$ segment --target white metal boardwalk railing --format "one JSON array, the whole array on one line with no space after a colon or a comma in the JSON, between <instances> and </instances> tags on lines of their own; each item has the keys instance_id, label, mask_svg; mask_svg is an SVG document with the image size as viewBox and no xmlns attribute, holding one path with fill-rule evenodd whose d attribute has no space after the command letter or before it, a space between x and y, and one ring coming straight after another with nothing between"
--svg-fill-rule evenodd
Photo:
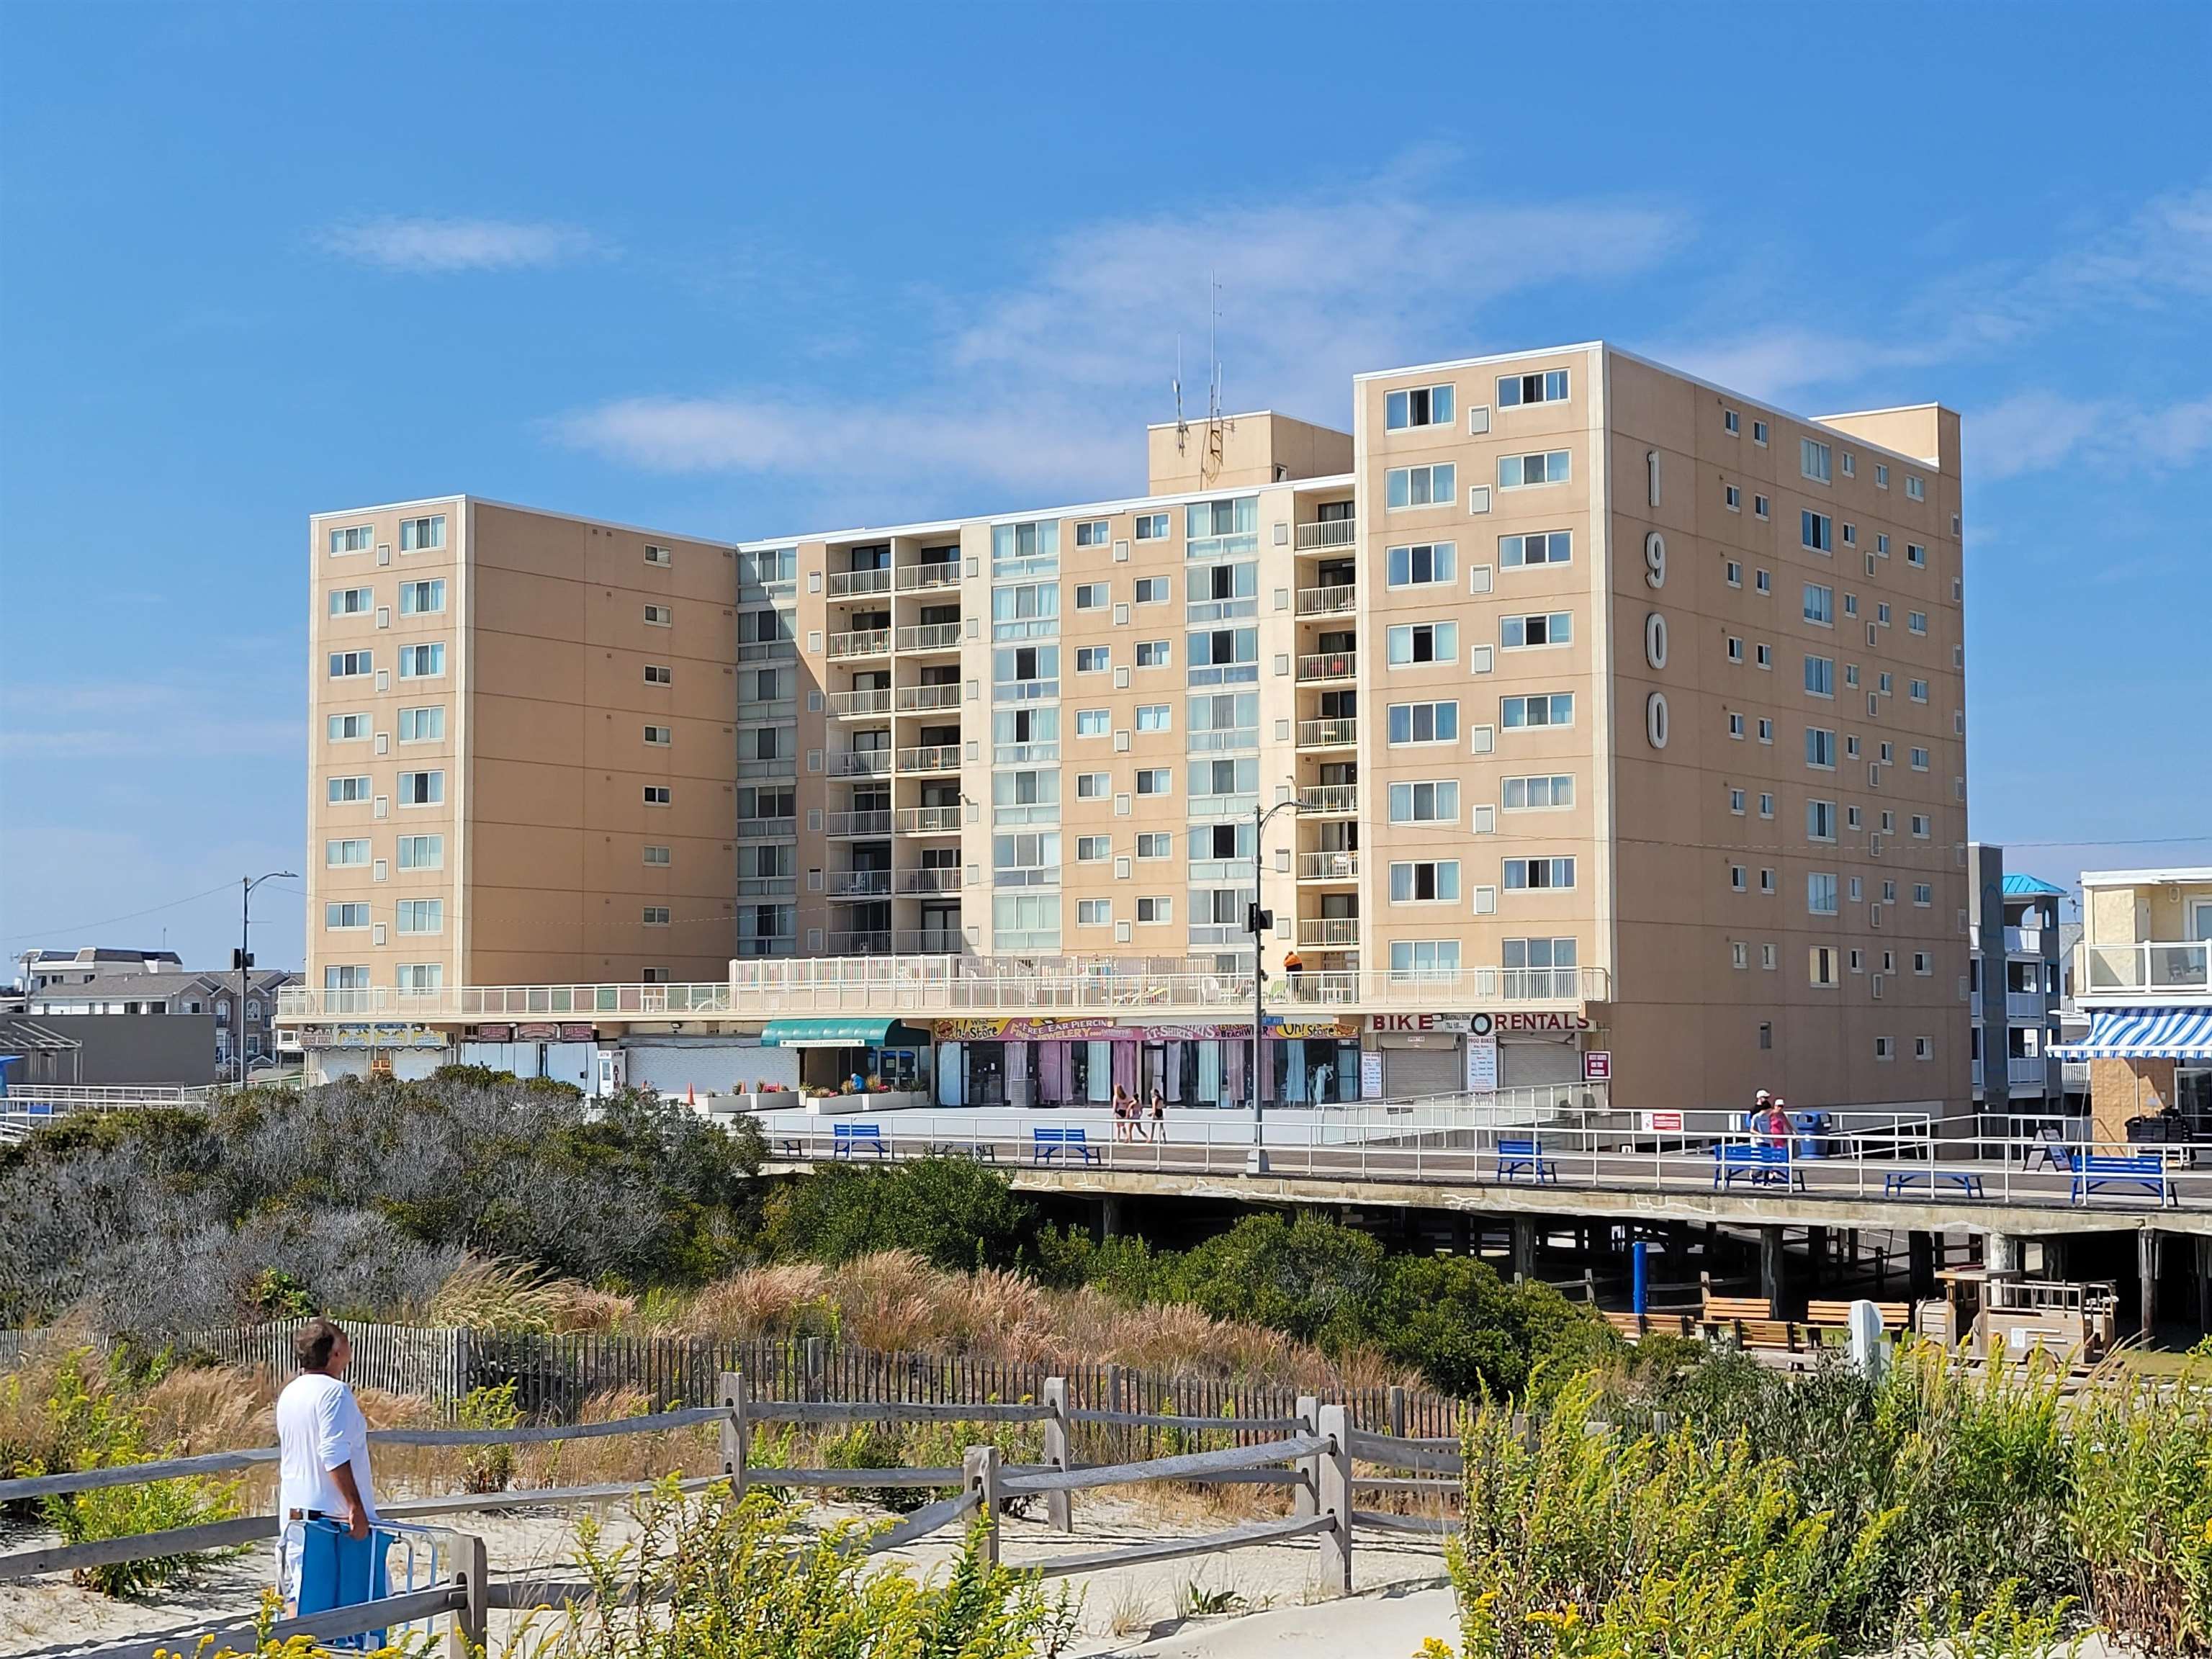
<instances>
[{"instance_id":1,"label":"white metal boardwalk railing","mask_svg":"<svg viewBox=\"0 0 2212 1659\"><path fill-rule=\"evenodd\" d=\"M878 1012L906 1018L986 1014L1201 1012L1249 1018L1254 985L1249 971L1216 971L1208 958L884 957L773 958L734 961L727 981L452 987L417 993L384 986L344 990L294 986L279 992L278 1019L289 1023L368 1018L426 1021L603 1016L644 1018ZM1477 968L1449 974L1368 970L1310 972L1269 980L1266 1001L1269 1015L1298 1019L1382 1009L1474 1011L1496 1006L1573 1011L1610 998L1610 975L1600 968L1532 970Z\"/></svg>"}]
</instances>

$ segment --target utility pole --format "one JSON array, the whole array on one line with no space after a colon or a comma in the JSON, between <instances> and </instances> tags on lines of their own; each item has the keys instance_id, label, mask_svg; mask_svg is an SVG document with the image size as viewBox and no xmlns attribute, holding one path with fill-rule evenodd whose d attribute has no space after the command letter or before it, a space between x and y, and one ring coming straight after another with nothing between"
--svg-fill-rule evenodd
<instances>
[{"instance_id":1,"label":"utility pole","mask_svg":"<svg viewBox=\"0 0 2212 1659\"><path fill-rule=\"evenodd\" d=\"M239 975L239 991L232 1045L235 1059L237 1083L243 1088L247 1080L246 1028L246 1007L252 958L250 949L250 902L252 891L263 882L277 878L297 878L296 872L278 871L241 880L241 943L236 953L236 966Z\"/></svg>"},{"instance_id":2,"label":"utility pole","mask_svg":"<svg viewBox=\"0 0 2212 1659\"><path fill-rule=\"evenodd\" d=\"M1264 933L1273 924L1273 915L1260 904L1264 880L1264 831L1267 823L1280 811L1300 810L1295 795L1264 810L1255 803L1254 884L1253 898L1248 908L1248 927L1253 936L1255 998L1250 1081L1255 1140L1248 1158L1248 1173L1266 1173L1268 1166L1264 1144L1264 1093L1262 1071L1264 1030Z\"/></svg>"}]
</instances>

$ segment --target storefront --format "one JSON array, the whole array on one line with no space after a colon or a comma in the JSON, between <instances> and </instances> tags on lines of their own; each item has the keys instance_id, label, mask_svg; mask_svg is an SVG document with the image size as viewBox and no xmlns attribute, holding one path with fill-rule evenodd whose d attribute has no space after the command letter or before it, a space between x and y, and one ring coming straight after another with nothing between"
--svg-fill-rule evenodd
<instances>
[{"instance_id":1,"label":"storefront","mask_svg":"<svg viewBox=\"0 0 2212 1659\"><path fill-rule=\"evenodd\" d=\"M937 1021L934 1028L937 1104L970 1106L1058 1107L1110 1104L1116 1086L1143 1100L1156 1088L1171 1106L1237 1106L1247 1101L1252 1030L1249 1024L1124 1024L1104 1019L959 1018ZM1358 1098L1359 1027L1351 1020L1285 1021L1271 1018L1265 1030L1269 1101L1278 1103L1346 1101Z\"/></svg>"},{"instance_id":2,"label":"storefront","mask_svg":"<svg viewBox=\"0 0 2212 1659\"><path fill-rule=\"evenodd\" d=\"M777 1018L768 1023L758 1039L763 1047L798 1051L798 1082L802 1090L824 1089L850 1093L926 1090L930 1072L930 1034L885 1018Z\"/></svg>"},{"instance_id":3,"label":"storefront","mask_svg":"<svg viewBox=\"0 0 2212 1659\"><path fill-rule=\"evenodd\" d=\"M346 1024L303 1030L300 1035L306 1070L311 1080L326 1082L346 1077L389 1076L409 1080L426 1079L441 1066L453 1060L454 1052L445 1031L404 1023Z\"/></svg>"}]
</instances>

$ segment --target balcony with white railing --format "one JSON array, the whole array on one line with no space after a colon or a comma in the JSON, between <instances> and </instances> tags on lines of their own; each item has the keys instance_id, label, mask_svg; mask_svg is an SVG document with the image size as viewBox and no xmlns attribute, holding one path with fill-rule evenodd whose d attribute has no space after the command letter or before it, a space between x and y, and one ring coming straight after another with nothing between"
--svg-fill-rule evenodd
<instances>
[{"instance_id":1,"label":"balcony with white railing","mask_svg":"<svg viewBox=\"0 0 2212 1659\"><path fill-rule=\"evenodd\" d=\"M1352 614L1357 608L1357 586L1349 583L1299 589L1296 596L1296 615L1301 617L1326 617Z\"/></svg>"},{"instance_id":2,"label":"balcony with white railing","mask_svg":"<svg viewBox=\"0 0 2212 1659\"><path fill-rule=\"evenodd\" d=\"M2042 992L2036 991L2008 990L2005 996L2005 1005L2008 1016L2012 1018L2040 1020L2048 1012L2052 1012L2049 1001Z\"/></svg>"},{"instance_id":3,"label":"balcony with white railing","mask_svg":"<svg viewBox=\"0 0 2212 1659\"><path fill-rule=\"evenodd\" d=\"M2048 1060L2042 1057L2008 1056L2007 1066L2008 1085L2010 1090L2047 1087Z\"/></svg>"},{"instance_id":4,"label":"balcony with white railing","mask_svg":"<svg viewBox=\"0 0 2212 1659\"><path fill-rule=\"evenodd\" d=\"M838 718L856 718L884 715L892 711L893 694L889 688L860 690L830 693L826 706L832 715Z\"/></svg>"},{"instance_id":5,"label":"balcony with white railing","mask_svg":"<svg viewBox=\"0 0 2212 1659\"><path fill-rule=\"evenodd\" d=\"M896 889L901 894L927 896L958 892L961 886L960 872L957 866L927 866L899 872Z\"/></svg>"},{"instance_id":6,"label":"balcony with white railing","mask_svg":"<svg viewBox=\"0 0 2212 1659\"><path fill-rule=\"evenodd\" d=\"M963 629L961 622L951 622L902 626L896 629L897 650L903 653L957 652L960 647Z\"/></svg>"},{"instance_id":7,"label":"balcony with white railing","mask_svg":"<svg viewBox=\"0 0 2212 1659\"><path fill-rule=\"evenodd\" d=\"M827 637L827 655L834 659L868 657L886 654L890 651L891 630L887 628L833 633Z\"/></svg>"},{"instance_id":8,"label":"balcony with white railing","mask_svg":"<svg viewBox=\"0 0 2212 1659\"><path fill-rule=\"evenodd\" d=\"M894 705L896 711L902 713L930 712L957 709L961 706L962 687L956 683L900 686L896 690Z\"/></svg>"},{"instance_id":9,"label":"balcony with white railing","mask_svg":"<svg viewBox=\"0 0 2212 1659\"><path fill-rule=\"evenodd\" d=\"M2007 926L2004 929L2005 950L2010 954L2033 956L2041 956L2044 951L2043 930L2038 927Z\"/></svg>"},{"instance_id":10,"label":"balcony with white railing","mask_svg":"<svg viewBox=\"0 0 2212 1659\"><path fill-rule=\"evenodd\" d=\"M893 831L893 815L889 810L868 810L865 811L830 811L824 814L824 834L830 837L848 838L854 837L869 838L889 836Z\"/></svg>"},{"instance_id":11,"label":"balcony with white railing","mask_svg":"<svg viewBox=\"0 0 2212 1659\"><path fill-rule=\"evenodd\" d=\"M787 839L795 836L796 821L793 817L745 817L738 820L736 826L736 838L741 840Z\"/></svg>"},{"instance_id":12,"label":"balcony with white railing","mask_svg":"<svg viewBox=\"0 0 2212 1659\"><path fill-rule=\"evenodd\" d=\"M1301 852L1297 858L1297 878L1301 882L1346 883L1356 880L1359 872L1359 854L1356 849Z\"/></svg>"},{"instance_id":13,"label":"balcony with white railing","mask_svg":"<svg viewBox=\"0 0 2212 1659\"><path fill-rule=\"evenodd\" d=\"M939 774L958 771L961 765L961 750L958 744L911 746L897 750L896 768L900 774Z\"/></svg>"},{"instance_id":14,"label":"balcony with white railing","mask_svg":"<svg viewBox=\"0 0 2212 1659\"><path fill-rule=\"evenodd\" d=\"M1297 929L1297 945L1303 949L1352 947L1360 944L1360 917L1342 917L1300 918Z\"/></svg>"},{"instance_id":15,"label":"balcony with white railing","mask_svg":"<svg viewBox=\"0 0 2212 1659\"><path fill-rule=\"evenodd\" d=\"M1297 746L1301 749L1316 749L1355 747L1358 741L1358 721L1349 717L1298 720L1297 726Z\"/></svg>"},{"instance_id":16,"label":"balcony with white railing","mask_svg":"<svg viewBox=\"0 0 2212 1659\"><path fill-rule=\"evenodd\" d=\"M2077 1000L2108 1005L2154 1000L2192 1004L2212 1001L2212 941L2166 941L2119 945L2082 945L2082 972L2076 981Z\"/></svg>"},{"instance_id":17,"label":"balcony with white railing","mask_svg":"<svg viewBox=\"0 0 2212 1659\"><path fill-rule=\"evenodd\" d=\"M1301 814L1307 817L1356 815L1358 809L1358 786L1354 784L1305 785L1299 789L1297 798Z\"/></svg>"},{"instance_id":18,"label":"balcony with white railing","mask_svg":"<svg viewBox=\"0 0 2212 1659\"><path fill-rule=\"evenodd\" d=\"M891 890L892 872L886 869L830 871L824 876L824 892L831 899L864 899L888 897Z\"/></svg>"},{"instance_id":19,"label":"balcony with white railing","mask_svg":"<svg viewBox=\"0 0 2212 1659\"><path fill-rule=\"evenodd\" d=\"M923 592L957 586L961 580L961 568L957 561L943 561L914 564L899 568L896 573L896 584L898 592Z\"/></svg>"},{"instance_id":20,"label":"balcony with white railing","mask_svg":"<svg viewBox=\"0 0 2212 1659\"><path fill-rule=\"evenodd\" d=\"M893 575L889 568L830 573L825 580L825 597L834 599L888 593L892 591Z\"/></svg>"},{"instance_id":21,"label":"balcony with white railing","mask_svg":"<svg viewBox=\"0 0 2212 1659\"><path fill-rule=\"evenodd\" d=\"M1152 1018L1164 1012L1249 1014L1254 993L1250 971L1217 972L1210 957L1073 957L1056 956L911 959L902 956L860 967L837 957L740 957L732 962L729 980L706 982L579 984L449 988L414 993L387 987L340 990L295 986L278 992L278 1020L295 1025L329 1021L435 1022L451 1024L523 1018L594 1018L617 1024L713 1015L742 1018L814 1012L878 1012L921 1019L989 1013L1093 1013ZM1455 974L1308 969L1294 985L1278 974L1267 982L1266 1004L1272 1012L1424 1009L1464 1012L1502 1005L1578 1009L1609 999L1609 977L1602 969L1510 970L1484 967Z\"/></svg>"},{"instance_id":22,"label":"balcony with white railing","mask_svg":"<svg viewBox=\"0 0 2212 1659\"><path fill-rule=\"evenodd\" d=\"M826 945L833 956L890 956L892 952L893 935L890 929L830 933Z\"/></svg>"},{"instance_id":23,"label":"balcony with white railing","mask_svg":"<svg viewBox=\"0 0 2212 1659\"><path fill-rule=\"evenodd\" d=\"M892 751L885 747L878 749L833 751L830 757L830 775L838 777L888 777L893 770Z\"/></svg>"},{"instance_id":24,"label":"balcony with white railing","mask_svg":"<svg viewBox=\"0 0 2212 1659\"><path fill-rule=\"evenodd\" d=\"M922 835L959 833L963 823L963 809L957 804L897 808L892 815L898 833Z\"/></svg>"},{"instance_id":25,"label":"balcony with white railing","mask_svg":"<svg viewBox=\"0 0 2212 1659\"><path fill-rule=\"evenodd\" d=\"M1295 533L1295 548L1297 552L1350 549L1356 544L1357 528L1354 520L1333 520L1298 525Z\"/></svg>"},{"instance_id":26,"label":"balcony with white railing","mask_svg":"<svg viewBox=\"0 0 2212 1659\"><path fill-rule=\"evenodd\" d=\"M1299 654L1296 660L1296 679L1302 684L1350 680L1355 677L1357 652L1352 650Z\"/></svg>"}]
</instances>

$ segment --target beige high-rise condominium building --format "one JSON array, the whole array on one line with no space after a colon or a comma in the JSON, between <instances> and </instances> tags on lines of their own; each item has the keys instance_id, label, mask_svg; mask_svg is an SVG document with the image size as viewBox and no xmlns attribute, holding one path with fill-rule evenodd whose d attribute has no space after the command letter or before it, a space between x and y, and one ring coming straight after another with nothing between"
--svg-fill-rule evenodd
<instances>
[{"instance_id":1,"label":"beige high-rise condominium building","mask_svg":"<svg viewBox=\"0 0 2212 1659\"><path fill-rule=\"evenodd\" d=\"M625 984L739 978L714 1029L744 1040L753 957L945 957L1038 963L1146 957L1161 988L1061 1044L1042 1020L936 1020L939 1088L963 1099L1096 1094L1098 1068L1233 1098L1244 1053L1182 988L1249 966L1249 905L1274 913L1265 951L1281 1006L1316 1016L1284 1037L1276 1085L1294 1095L1426 1091L1580 1079L1583 1050L1606 1051L1622 1103L1662 1109L1740 1103L1763 1085L1807 1105L1969 1099L1959 420L1934 404L1804 420L1598 343L1361 375L1349 435L1266 412L1152 428L1146 495L981 518L709 544L453 498L315 519L311 987L293 1013L334 1044L349 1016L406 1018L464 1045L489 1002L462 988L566 982L613 1008ZM1289 801L1265 828L1255 878L1255 813Z\"/></svg>"}]
</instances>

